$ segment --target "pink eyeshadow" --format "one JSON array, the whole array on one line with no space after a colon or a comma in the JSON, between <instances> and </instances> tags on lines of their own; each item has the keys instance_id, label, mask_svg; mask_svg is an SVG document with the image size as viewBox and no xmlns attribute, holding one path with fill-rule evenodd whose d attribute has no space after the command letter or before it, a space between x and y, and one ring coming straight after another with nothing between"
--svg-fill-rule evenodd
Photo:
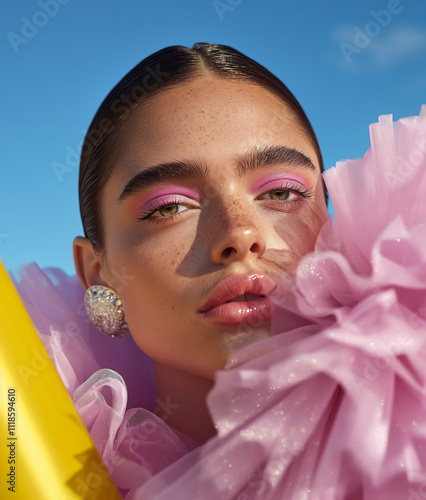
<instances>
[{"instance_id":1,"label":"pink eyeshadow","mask_svg":"<svg viewBox=\"0 0 426 500\"><path fill-rule=\"evenodd\" d=\"M274 181L289 182L295 182L301 185L307 190L308 186L306 180L296 175L292 174L287 175L284 173L274 173L269 175L262 177L254 182L251 186L250 184L249 192L252 194L268 184Z\"/></svg>"},{"instance_id":2,"label":"pink eyeshadow","mask_svg":"<svg viewBox=\"0 0 426 500\"><path fill-rule=\"evenodd\" d=\"M200 202L200 196L198 192L192 189L179 185L168 185L160 188L151 190L144 194L139 201L140 205L145 205L158 198L167 196L171 198L176 195L181 195L193 199L198 202Z\"/></svg>"}]
</instances>

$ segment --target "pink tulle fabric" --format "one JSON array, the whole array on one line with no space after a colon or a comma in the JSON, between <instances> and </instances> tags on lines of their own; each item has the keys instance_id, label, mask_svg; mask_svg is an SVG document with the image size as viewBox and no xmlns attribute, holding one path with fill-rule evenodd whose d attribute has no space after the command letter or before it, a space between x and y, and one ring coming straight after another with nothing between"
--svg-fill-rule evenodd
<instances>
[{"instance_id":1,"label":"pink tulle fabric","mask_svg":"<svg viewBox=\"0 0 426 500\"><path fill-rule=\"evenodd\" d=\"M97 359L100 348L90 336L71 335L65 348L58 332L67 314L77 310L75 303L68 312L69 297L56 304L49 303L47 317L54 314L54 324L43 324L45 314L37 311L43 301L37 294L32 317L95 442L127 500L157 499L194 500L306 499L313 500L416 500L426 498L426 195L426 106L419 116L393 122L391 116L384 116L370 127L371 148L362 159L345 161L324 174L336 217L322 228L315 251L301 259L294 283L282 282L275 299L274 335L236 352L226 369L218 372L215 385L208 397L208 405L219 434L199 448L179 435L149 411L155 406L155 395L147 389L144 402L136 400L144 383L153 388L150 362L130 343L118 354L114 347L112 358ZM111 361L130 354L143 357L127 371ZM306 325L289 332L285 325L287 314L298 314ZM145 422L157 422L161 439L156 440L143 428ZM135 398L125 414L126 391L124 381ZM154 449L168 457L157 464ZM24 301L31 310L31 302L23 290ZM45 299L50 301L53 290L46 293ZM54 288L63 290L61 281ZM113 464L116 452L119 465ZM70 360L69 350L76 349ZM133 368L143 371L137 376Z\"/></svg>"}]
</instances>

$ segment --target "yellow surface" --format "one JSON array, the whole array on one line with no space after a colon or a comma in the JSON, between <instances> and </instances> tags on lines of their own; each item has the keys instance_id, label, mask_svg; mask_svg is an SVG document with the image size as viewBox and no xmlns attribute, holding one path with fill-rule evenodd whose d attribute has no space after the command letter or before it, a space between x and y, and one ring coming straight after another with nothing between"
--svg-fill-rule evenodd
<instances>
[{"instance_id":1,"label":"yellow surface","mask_svg":"<svg viewBox=\"0 0 426 500\"><path fill-rule=\"evenodd\" d=\"M121 498L106 469L92 441L54 367L5 269L0 260L0 472L0 499L47 500L100 499L105 500ZM14 492L8 489L14 485L7 482L15 472ZM8 395L15 397L14 405L9 406ZM8 418L11 424L15 423L15 429L8 427Z\"/></svg>"}]
</instances>

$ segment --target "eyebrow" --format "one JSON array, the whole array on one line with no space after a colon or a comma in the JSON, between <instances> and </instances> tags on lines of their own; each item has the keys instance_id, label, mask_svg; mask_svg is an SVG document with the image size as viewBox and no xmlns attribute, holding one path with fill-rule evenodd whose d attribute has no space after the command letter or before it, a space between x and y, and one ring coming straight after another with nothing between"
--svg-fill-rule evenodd
<instances>
[{"instance_id":1,"label":"eyebrow","mask_svg":"<svg viewBox=\"0 0 426 500\"><path fill-rule=\"evenodd\" d=\"M207 165L191 161L184 160L158 164L158 165L151 166L135 175L125 186L117 200L119 202L141 190L162 182L177 180L196 180L208 178L208 170ZM268 146L261 148L256 147L238 156L236 160L236 166L238 174L241 177L248 172L259 168L285 164L285 165L300 169L317 170L311 159L301 152L293 148L279 145L277 146Z\"/></svg>"},{"instance_id":2,"label":"eyebrow","mask_svg":"<svg viewBox=\"0 0 426 500\"><path fill-rule=\"evenodd\" d=\"M146 188L164 181L181 180L194 180L207 178L207 166L191 161L178 161L174 162L164 163L158 165L152 166L136 174L125 186L117 201L121 201L139 191Z\"/></svg>"},{"instance_id":3,"label":"eyebrow","mask_svg":"<svg viewBox=\"0 0 426 500\"><path fill-rule=\"evenodd\" d=\"M285 165L300 169L317 170L311 159L301 152L293 148L279 145L277 146L269 146L262 148L254 148L247 153L240 155L237 160L237 166L239 175L242 176L248 172L256 169L260 167L265 167L279 165Z\"/></svg>"}]
</instances>

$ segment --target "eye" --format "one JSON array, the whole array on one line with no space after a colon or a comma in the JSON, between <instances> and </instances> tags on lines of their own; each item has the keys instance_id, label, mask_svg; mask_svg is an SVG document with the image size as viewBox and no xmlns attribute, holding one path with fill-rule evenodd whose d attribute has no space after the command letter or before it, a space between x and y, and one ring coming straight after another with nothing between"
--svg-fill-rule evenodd
<instances>
[{"instance_id":1,"label":"eye","mask_svg":"<svg viewBox=\"0 0 426 500\"><path fill-rule=\"evenodd\" d=\"M185 205L179 204L175 203L177 204L164 205L158 209L157 210L160 216L164 217L168 217L169 216L174 215L182 211L182 209L186 210Z\"/></svg>"},{"instance_id":2,"label":"eye","mask_svg":"<svg viewBox=\"0 0 426 500\"><path fill-rule=\"evenodd\" d=\"M138 218L140 220L149 220L159 222L167 220L170 220L191 208L196 208L197 206L195 202L191 202L183 198L173 198L167 195L166 199L162 197L144 207L141 214Z\"/></svg>"},{"instance_id":3,"label":"eye","mask_svg":"<svg viewBox=\"0 0 426 500\"><path fill-rule=\"evenodd\" d=\"M273 190L275 191L271 191L268 193L271 199L281 201L292 201L293 198L297 199L300 197L294 193L288 190Z\"/></svg>"},{"instance_id":4,"label":"eye","mask_svg":"<svg viewBox=\"0 0 426 500\"><path fill-rule=\"evenodd\" d=\"M290 181L285 182L281 181L280 182L275 189L270 189L259 196L258 199L262 200L278 202L284 205L289 205L302 200L311 196L312 196L312 188L307 188L301 184Z\"/></svg>"}]
</instances>

